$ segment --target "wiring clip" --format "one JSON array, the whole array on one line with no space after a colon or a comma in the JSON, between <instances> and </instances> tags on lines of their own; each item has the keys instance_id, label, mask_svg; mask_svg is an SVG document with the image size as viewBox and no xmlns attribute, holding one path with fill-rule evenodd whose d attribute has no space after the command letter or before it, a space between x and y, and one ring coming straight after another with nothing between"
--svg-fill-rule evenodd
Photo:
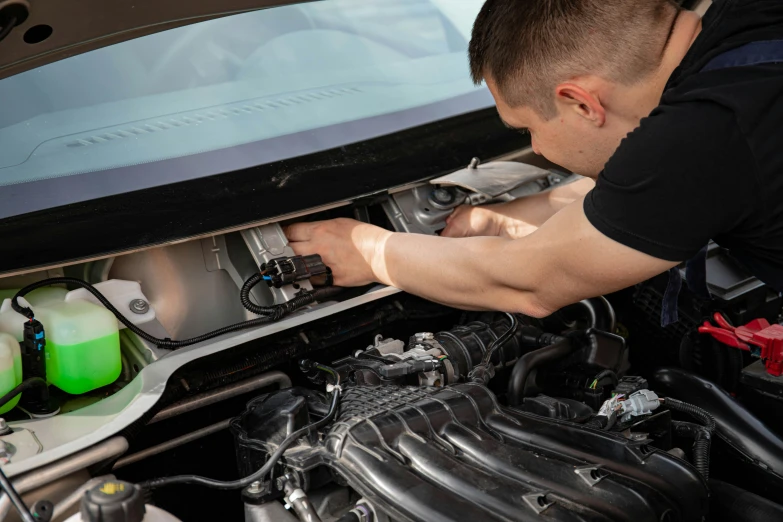
<instances>
[{"instance_id":1,"label":"wiring clip","mask_svg":"<svg viewBox=\"0 0 783 522\"><path fill-rule=\"evenodd\" d=\"M263 278L269 286L277 288L303 280L309 280L313 286L329 286L333 285L332 270L324 264L320 255L315 254L307 256L284 257L273 259L261 265L261 271Z\"/></svg>"}]
</instances>

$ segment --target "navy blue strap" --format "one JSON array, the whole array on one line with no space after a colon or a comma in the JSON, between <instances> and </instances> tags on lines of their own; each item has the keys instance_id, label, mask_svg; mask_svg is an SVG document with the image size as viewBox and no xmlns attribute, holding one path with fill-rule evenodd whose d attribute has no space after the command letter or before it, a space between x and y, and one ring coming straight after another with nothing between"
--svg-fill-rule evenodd
<instances>
[{"instance_id":1,"label":"navy blue strap","mask_svg":"<svg viewBox=\"0 0 783 522\"><path fill-rule=\"evenodd\" d=\"M711 299L712 297L707 285L706 276L706 262L708 250L708 246L705 246L691 259L686 263L685 272L685 278L689 290L699 297L706 299ZM662 299L661 320L661 326L665 327L678 321L678 300L682 285L682 278L680 270L677 266L669 270L669 280Z\"/></svg>"},{"instance_id":2,"label":"navy blue strap","mask_svg":"<svg viewBox=\"0 0 783 522\"><path fill-rule=\"evenodd\" d=\"M766 41L753 42L731 50L721 54L712 59L700 72L705 72L725 68L747 66L777 63L783 63L783 40L772 40Z\"/></svg>"},{"instance_id":3,"label":"navy blue strap","mask_svg":"<svg viewBox=\"0 0 783 522\"><path fill-rule=\"evenodd\" d=\"M661 318L661 326L665 327L678 322L678 299L682 285L682 279L679 267L674 267L669 270L669 278L667 286L662 299Z\"/></svg>"}]
</instances>

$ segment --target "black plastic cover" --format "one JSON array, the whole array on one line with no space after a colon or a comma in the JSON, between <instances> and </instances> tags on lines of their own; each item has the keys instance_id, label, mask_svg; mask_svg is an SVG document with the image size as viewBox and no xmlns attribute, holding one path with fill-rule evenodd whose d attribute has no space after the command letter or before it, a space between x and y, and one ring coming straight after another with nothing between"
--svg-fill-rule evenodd
<instances>
[{"instance_id":1,"label":"black plastic cover","mask_svg":"<svg viewBox=\"0 0 783 522\"><path fill-rule=\"evenodd\" d=\"M587 420L593 413L592 408L580 402L570 399L560 399L549 397L545 395L537 395L539 396L525 398L518 409L544 417L581 423Z\"/></svg>"},{"instance_id":2,"label":"black plastic cover","mask_svg":"<svg viewBox=\"0 0 783 522\"><path fill-rule=\"evenodd\" d=\"M285 454L286 464L301 470L324 464L393 520L437 522L454 521L589 521L669 522L699 520L706 514L708 491L705 482L691 465L641 441L519 411L502 408L488 388L477 384L464 384L440 388L383 386L351 387L344 391L338 417L326 431L322 440L305 453L301 445Z\"/></svg>"}]
</instances>

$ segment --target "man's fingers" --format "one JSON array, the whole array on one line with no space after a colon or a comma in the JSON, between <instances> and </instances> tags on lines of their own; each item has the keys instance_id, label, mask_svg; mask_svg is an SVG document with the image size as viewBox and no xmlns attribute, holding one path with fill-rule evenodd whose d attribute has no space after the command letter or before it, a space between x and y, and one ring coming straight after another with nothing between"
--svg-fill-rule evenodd
<instances>
[{"instance_id":1,"label":"man's fingers","mask_svg":"<svg viewBox=\"0 0 783 522\"><path fill-rule=\"evenodd\" d=\"M442 230L440 235L443 237L464 237L464 234L458 224L450 223Z\"/></svg>"},{"instance_id":2,"label":"man's fingers","mask_svg":"<svg viewBox=\"0 0 783 522\"><path fill-rule=\"evenodd\" d=\"M317 223L295 223L285 228L284 232L289 241L294 242L309 241L312 237L312 231L316 224Z\"/></svg>"},{"instance_id":3,"label":"man's fingers","mask_svg":"<svg viewBox=\"0 0 783 522\"><path fill-rule=\"evenodd\" d=\"M296 255L306 255L306 251L308 243L306 242L301 242L295 241L297 242L291 242L289 245L292 249Z\"/></svg>"},{"instance_id":4,"label":"man's fingers","mask_svg":"<svg viewBox=\"0 0 783 522\"><path fill-rule=\"evenodd\" d=\"M455 209L447 216L446 221L448 223L449 223L466 211L466 205L461 205Z\"/></svg>"}]
</instances>

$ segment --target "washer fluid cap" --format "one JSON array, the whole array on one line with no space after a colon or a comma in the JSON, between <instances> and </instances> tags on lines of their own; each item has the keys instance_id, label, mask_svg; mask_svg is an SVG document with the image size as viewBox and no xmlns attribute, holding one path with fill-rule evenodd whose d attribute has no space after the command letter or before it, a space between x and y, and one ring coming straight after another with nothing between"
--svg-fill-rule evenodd
<instances>
[{"instance_id":1,"label":"washer fluid cap","mask_svg":"<svg viewBox=\"0 0 783 522\"><path fill-rule=\"evenodd\" d=\"M82 501L81 508L81 517L84 522L142 522L145 516L145 508L144 499L140 490L130 483L121 481L107 481L87 491Z\"/></svg>"}]
</instances>

